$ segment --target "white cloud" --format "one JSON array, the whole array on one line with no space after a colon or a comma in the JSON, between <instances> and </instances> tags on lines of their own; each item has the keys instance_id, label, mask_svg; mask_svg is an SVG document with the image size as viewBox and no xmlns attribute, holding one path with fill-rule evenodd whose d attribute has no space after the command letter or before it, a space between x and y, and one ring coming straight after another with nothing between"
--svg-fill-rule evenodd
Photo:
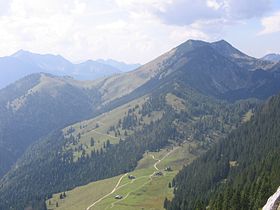
<instances>
[{"instance_id":1,"label":"white cloud","mask_svg":"<svg viewBox=\"0 0 280 210\"><path fill-rule=\"evenodd\" d=\"M22 48L28 50L40 53L48 53L61 54L72 60L77 60L103 58L111 58L131 62L146 62L173 47L190 38L194 39L207 38L208 36L202 32L189 26L185 27L166 25L150 12L150 8L158 10L163 10L165 4L171 3L171 1L165 1L164 4L160 0L144 1L139 3L139 7L135 7L136 1L130 0L119 1L107 0L102 1L92 0L32 0L25 2L18 0L11 0L8 14L0 16L0 55L4 56Z\"/></svg>"},{"instance_id":2,"label":"white cloud","mask_svg":"<svg viewBox=\"0 0 280 210\"><path fill-rule=\"evenodd\" d=\"M163 4L164 9L157 11L151 11L158 15L162 20L168 24L181 25L187 25L191 24L196 21L200 21L212 19L225 19L229 21L245 19L249 19L255 17L260 17L270 10L271 6L272 0L195 0L197 1L189 0L172 0L174 1Z\"/></svg>"},{"instance_id":3,"label":"white cloud","mask_svg":"<svg viewBox=\"0 0 280 210\"><path fill-rule=\"evenodd\" d=\"M237 21L232 21L222 18L216 18L218 19L201 20L195 21L195 22L191 24L191 27L199 31L203 31L206 34L210 34L211 36L211 40L214 40L223 39L224 31L225 33L226 26L229 26L237 24Z\"/></svg>"},{"instance_id":4,"label":"white cloud","mask_svg":"<svg viewBox=\"0 0 280 210\"><path fill-rule=\"evenodd\" d=\"M210 39L208 35L201 31L193 28L191 27L178 27L177 29L172 31L170 35L170 39L175 40L181 40L182 42L186 40L186 37L190 37L188 38L194 37L195 39L204 40L208 40Z\"/></svg>"},{"instance_id":5,"label":"white cloud","mask_svg":"<svg viewBox=\"0 0 280 210\"><path fill-rule=\"evenodd\" d=\"M155 10L164 11L168 5L170 5L174 3L174 0L140 0L142 1L136 0L116 0L117 5L121 7L121 8L137 10L149 10L153 9Z\"/></svg>"},{"instance_id":6,"label":"white cloud","mask_svg":"<svg viewBox=\"0 0 280 210\"><path fill-rule=\"evenodd\" d=\"M236 19L248 18L262 15L269 7L263 4L269 4L270 0L163 0L66 0L0 0L0 56L7 55L21 48L40 53L58 53L73 60L80 60L94 58L111 58L131 62L146 62L188 39L196 39L213 40L223 35L223 26L236 23Z\"/></svg>"},{"instance_id":7,"label":"white cloud","mask_svg":"<svg viewBox=\"0 0 280 210\"><path fill-rule=\"evenodd\" d=\"M214 1L198 0L195 1L191 0L175 0L171 3L173 4L166 5L165 9L157 11L154 11L154 14L158 16L164 23L172 25L188 25L198 20L204 20L208 19L219 18L220 16L220 11L215 5ZM216 7L215 10L213 7Z\"/></svg>"},{"instance_id":8,"label":"white cloud","mask_svg":"<svg viewBox=\"0 0 280 210\"><path fill-rule=\"evenodd\" d=\"M221 8L223 4L220 2L215 1L217 0L207 0L206 3L208 7L213 9L216 10L220 9Z\"/></svg>"},{"instance_id":9,"label":"white cloud","mask_svg":"<svg viewBox=\"0 0 280 210\"><path fill-rule=\"evenodd\" d=\"M280 11L277 12L270 16L264 17L261 21L261 23L263 27L262 31L258 34L261 35L268 34L278 32L280 32Z\"/></svg>"}]
</instances>

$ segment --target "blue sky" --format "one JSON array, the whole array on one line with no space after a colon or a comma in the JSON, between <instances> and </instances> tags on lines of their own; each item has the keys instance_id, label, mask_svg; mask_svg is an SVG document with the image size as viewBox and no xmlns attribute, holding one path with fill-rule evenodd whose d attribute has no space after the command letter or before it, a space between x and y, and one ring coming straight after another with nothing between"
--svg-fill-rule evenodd
<instances>
[{"instance_id":1,"label":"blue sky","mask_svg":"<svg viewBox=\"0 0 280 210\"><path fill-rule=\"evenodd\" d=\"M267 53L275 52L280 54L280 0L101 0L0 0L0 56L9 55L20 49L24 49L34 52L60 54L73 61L80 61L88 59L111 58L131 63L145 63L185 41L189 39L199 39L207 41L215 41L221 39L225 39L244 52L256 57L260 57Z\"/></svg>"}]
</instances>

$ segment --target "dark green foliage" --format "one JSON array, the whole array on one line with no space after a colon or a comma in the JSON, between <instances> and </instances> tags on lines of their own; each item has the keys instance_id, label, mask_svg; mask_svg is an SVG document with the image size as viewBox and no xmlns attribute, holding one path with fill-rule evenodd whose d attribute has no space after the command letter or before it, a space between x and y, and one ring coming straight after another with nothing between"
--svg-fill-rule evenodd
<instances>
[{"instance_id":1,"label":"dark green foliage","mask_svg":"<svg viewBox=\"0 0 280 210\"><path fill-rule=\"evenodd\" d=\"M6 209L12 205L17 210L29 205L39 209L43 209L40 205L45 198L54 192L63 191L88 182L116 175L134 168L137 162L142 156L145 150L158 150L171 140L180 143L184 140L199 142L199 150L206 150L216 141L218 137L237 127L244 112L253 106L248 102L242 102L231 105L200 94L231 100L250 97L265 98L280 90L280 85L277 71L247 71L255 69L257 60L251 60L247 57L223 41L212 44L208 43L190 40L177 48L175 53L169 59L162 61L157 74L143 85L137 88L129 94L101 106L101 93L96 89L88 89L78 88L69 84L56 88L56 98L44 91L29 95L25 106L16 113L6 108L7 102L22 96L27 96L26 92L40 81L38 75L26 79L0 92L0 178L31 144L32 145L18 163L0 182L0 200L5 199L5 203L0 202L0 208ZM129 136L118 145L105 144L104 148L93 152L88 156L82 146L77 149L82 152L82 156L77 162L73 162L73 151L67 151L63 149L67 141L77 145L78 140L73 138L65 139L60 132L49 134L53 130L58 130L72 123L112 109L144 95L153 95L141 108L136 106L130 110L124 118L120 120L118 125L109 129L118 137L122 126L126 130L137 130L133 136ZM211 175L215 178L202 182L210 185L221 180L232 171L227 162L220 161L216 156L219 171L211 170ZM186 109L181 111L175 110L164 102L167 93L172 93L184 101ZM163 118L148 125L143 125L142 131L134 128L143 121L143 116L151 116L153 111L163 111ZM208 194L206 189L205 198L195 201L193 205L194 209L203 209L208 201ZM226 195L234 195L235 200L240 198L246 200L250 199L251 188L247 193L243 194L233 190ZM269 185L260 184L256 187L264 192L268 191ZM184 208L188 206L190 201L184 200L178 208ZM236 59L233 55L237 54L246 59ZM198 153L194 148L188 148L193 154ZM224 197L220 195L220 200L227 205ZM140 119L136 118L135 111L141 115ZM74 129L69 129L66 133L71 134ZM50 134L38 142L38 138ZM213 205L221 205L212 199ZM130 132L125 131L125 137Z\"/></svg>"},{"instance_id":2,"label":"dark green foliage","mask_svg":"<svg viewBox=\"0 0 280 210\"><path fill-rule=\"evenodd\" d=\"M161 148L169 144L171 139L179 143L187 139L188 136L195 131L200 133L201 149L202 150L212 144L211 140L203 137L210 136L214 136L222 130L230 130L236 126L240 121L240 116L253 105L249 102L232 105L203 96L192 90L181 88L177 83L175 88L170 87L168 83L168 86L162 87L153 93L150 98L141 109L141 113L148 115L154 110L160 110L164 112L163 117L159 120L143 126L142 130L136 130L134 134L121 141L118 145L113 145L108 141L105 143L104 148L93 152L88 156L84 153L78 161L73 162L73 150L66 151L62 148L69 142L73 143L77 140L72 136L65 139L61 132L56 132L43 139L28 149L28 150L18 163L18 167L13 169L7 175L5 180L12 180L7 182L3 179L0 183L0 200L7 200L7 203L0 204L0 209L5 208L9 205L17 209L22 208L30 201L34 201L35 196L41 202L54 193L68 190L80 185L86 184L92 181L98 180L118 175L132 170L136 167L137 163L142 157L145 151L157 151ZM187 109L179 113L166 103L165 96L169 91L186 102ZM183 122L187 128L186 130L179 130L177 124ZM198 126L198 122L204 123L204 126ZM131 110L130 115L139 110ZM213 117L218 118L218 121L214 121Z\"/></svg>"},{"instance_id":3,"label":"dark green foliage","mask_svg":"<svg viewBox=\"0 0 280 210\"><path fill-rule=\"evenodd\" d=\"M92 137L90 141L91 148L92 147L93 147L95 143L95 141Z\"/></svg>"},{"instance_id":4,"label":"dark green foliage","mask_svg":"<svg viewBox=\"0 0 280 210\"><path fill-rule=\"evenodd\" d=\"M109 148L111 145L110 140L108 140L107 139L105 148Z\"/></svg>"},{"instance_id":5,"label":"dark green foliage","mask_svg":"<svg viewBox=\"0 0 280 210\"><path fill-rule=\"evenodd\" d=\"M196 208L205 210L207 205L211 210L223 210L227 209L238 210L255 210L261 208L265 203L269 196L274 193L277 188L280 184L280 120L280 96L274 97L259 110L252 120L233 132L204 155L189 166L183 169L175 178L175 197L168 207L169 210L192 210ZM231 163L235 160L235 164Z\"/></svg>"},{"instance_id":6,"label":"dark green foliage","mask_svg":"<svg viewBox=\"0 0 280 210\"><path fill-rule=\"evenodd\" d=\"M7 108L8 103L24 94L31 88L39 83L40 75L32 75L0 91L0 157L0 178L4 175L15 161L23 154L27 147L53 130L59 129L64 127L70 123L74 123L78 120L84 119L92 115L93 111L92 105L98 102L99 98L96 90L87 90L78 88L67 84L57 87L56 90L55 96L46 90L35 92L27 96L21 108L17 110L13 110L11 107ZM73 132L72 128L67 132Z\"/></svg>"},{"instance_id":7,"label":"dark green foliage","mask_svg":"<svg viewBox=\"0 0 280 210\"><path fill-rule=\"evenodd\" d=\"M121 142L117 145L111 145L106 148L106 152L101 151L93 153L91 157L83 157L77 162L73 162L72 153L61 153L60 149L66 140L60 133L56 133L50 136L45 140L33 146L23 158L20 164L23 168L18 168L11 171L8 175L19 177L25 177L25 181L16 184L0 182L4 185L1 189L0 200L5 200L16 209L22 208L28 201L38 197L43 202L45 198L56 192L70 189L76 186L100 179L111 177L131 170L136 167L137 162L146 150L155 150L167 144L171 134L174 135L174 128L169 126L170 122L167 118L163 123L154 124L151 126L144 128L140 135L138 133ZM5 203L0 203L0 209L6 209ZM14 202L17 198L21 198L18 202ZM36 156L39 152L40 156Z\"/></svg>"},{"instance_id":8,"label":"dark green foliage","mask_svg":"<svg viewBox=\"0 0 280 210\"><path fill-rule=\"evenodd\" d=\"M137 116L134 114L129 112L123 119L122 122L122 129L131 129L137 125Z\"/></svg>"}]
</instances>

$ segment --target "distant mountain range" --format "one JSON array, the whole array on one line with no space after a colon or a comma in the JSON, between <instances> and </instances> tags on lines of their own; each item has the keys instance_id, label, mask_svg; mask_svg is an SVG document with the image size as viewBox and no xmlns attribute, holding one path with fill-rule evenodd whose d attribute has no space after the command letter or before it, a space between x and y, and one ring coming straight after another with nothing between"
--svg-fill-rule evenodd
<instances>
[{"instance_id":1,"label":"distant mountain range","mask_svg":"<svg viewBox=\"0 0 280 210\"><path fill-rule=\"evenodd\" d=\"M141 64L129 64L112 60L97 60L99 61L90 60L77 64L71 62L59 55L45 54L37 54L22 50L20 50L12 55L0 58L0 89L11 83L23 77L33 73L38 73L42 72L49 73L59 76L67 75L79 80L94 80L100 78L133 70L139 67Z\"/></svg>"},{"instance_id":2,"label":"distant mountain range","mask_svg":"<svg viewBox=\"0 0 280 210\"><path fill-rule=\"evenodd\" d=\"M142 65L140 64L129 64L122 62L121 62L111 59L103 60L105 59L100 59L96 60L96 62L101 63L105 65L108 65L120 70L123 72L126 72L131 71L135 69L136 69Z\"/></svg>"}]
</instances>

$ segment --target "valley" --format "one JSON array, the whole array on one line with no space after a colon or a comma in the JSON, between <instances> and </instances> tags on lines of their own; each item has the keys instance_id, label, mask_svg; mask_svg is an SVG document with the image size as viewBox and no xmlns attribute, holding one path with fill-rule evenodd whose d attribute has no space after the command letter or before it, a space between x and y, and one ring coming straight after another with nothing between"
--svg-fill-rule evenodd
<instances>
[{"instance_id":1,"label":"valley","mask_svg":"<svg viewBox=\"0 0 280 210\"><path fill-rule=\"evenodd\" d=\"M172 187L171 186L172 180L181 168L194 160L203 150L190 153L190 146L195 150L196 145L188 143L185 143L180 146L170 147L157 152L147 152L139 162L135 170L119 176L85 185L66 192L66 196L64 199L60 199L60 193L53 195L52 199L46 201L47 209L67 209L71 210L78 209L96 210L109 209L124 209L124 210L133 208L144 209L156 209L163 210L163 202L166 197L170 199L173 197ZM116 195L123 195L122 199L118 200L114 199ZM156 176L156 172L160 171L164 172L162 176ZM129 179L127 175L134 175L135 179ZM166 167L170 167L173 171L165 171ZM58 207L56 207L56 203L58 203Z\"/></svg>"}]
</instances>

